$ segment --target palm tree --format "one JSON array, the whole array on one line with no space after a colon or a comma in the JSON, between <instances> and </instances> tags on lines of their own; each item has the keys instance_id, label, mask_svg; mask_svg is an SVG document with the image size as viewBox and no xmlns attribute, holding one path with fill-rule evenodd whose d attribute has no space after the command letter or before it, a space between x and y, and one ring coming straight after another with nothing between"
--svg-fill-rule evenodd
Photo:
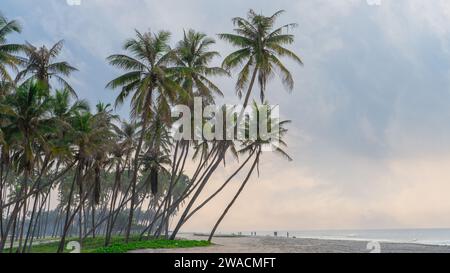
<instances>
[{"instance_id":1,"label":"palm tree","mask_svg":"<svg viewBox=\"0 0 450 273\"><path fill-rule=\"evenodd\" d=\"M23 208L21 229L20 234L19 251L22 245L21 245L26 215L27 199L20 201L22 197L26 195L30 186L33 186L32 180L36 164L42 163L44 170L47 165L47 160L43 163L39 159L39 151L48 149L47 135L51 133L54 129L54 120L50 117L51 102L48 89L44 86L34 81L30 81L18 88L15 93L5 97L4 104L8 106L6 111L2 111L1 117L3 125L2 131L7 135L9 145L15 150L13 159L17 175L23 178L19 186L16 202L12 211L9 222L5 230L5 235L11 229L12 220L16 218L21 208ZM4 246L3 239L0 243L0 252Z\"/></svg>"},{"instance_id":2,"label":"palm tree","mask_svg":"<svg viewBox=\"0 0 450 273\"><path fill-rule=\"evenodd\" d=\"M11 76L8 71L8 68L15 70L17 70L17 66L20 62L19 58L13 54L20 52L22 48L22 46L18 44L7 44L7 35L14 33L21 33L21 27L19 23L15 20L9 21L0 12L0 95L5 95L7 90L10 90L13 80Z\"/></svg>"},{"instance_id":3,"label":"palm tree","mask_svg":"<svg viewBox=\"0 0 450 273\"><path fill-rule=\"evenodd\" d=\"M24 69L17 74L16 81L18 81L28 77L25 81L32 79L36 79L51 87L50 82L53 78L57 81L74 96L77 97L76 93L70 84L64 78L69 76L74 72L78 70L65 61L56 61L62 50L64 42L61 40L48 49L45 45L38 48L29 43L26 44L23 48L26 55L23 65Z\"/></svg>"},{"instance_id":4,"label":"palm tree","mask_svg":"<svg viewBox=\"0 0 450 273\"><path fill-rule=\"evenodd\" d=\"M54 130L54 121L50 116L52 104L48 89L44 86L32 80L18 88L15 93L10 95L5 98L5 104L9 106L9 111L1 113L6 121L6 124L3 130L14 137L17 144L15 148L20 150L21 156L18 158L22 167L21 172L22 170L27 177L32 171L35 153L32 149L35 149L35 144L38 143L42 145L47 145L45 136Z\"/></svg>"},{"instance_id":5,"label":"palm tree","mask_svg":"<svg viewBox=\"0 0 450 273\"><path fill-rule=\"evenodd\" d=\"M134 164L133 176L131 181L132 187L132 196L130 208L129 223L126 232L126 241L128 241L134 212L136 188L137 178L140 166L139 161L143 142L149 122L153 113L152 109L155 101L158 106L158 114L163 121L170 121L169 104L179 97L183 97L184 92L180 86L173 80L173 72L169 67L174 58L174 53L170 48L168 44L170 36L170 32L162 31L155 34L149 33L142 34L136 30L136 38L126 41L123 49L130 52L131 56L119 54L113 55L108 58L109 63L128 72L106 84L110 88L121 88L121 91L116 100L116 106L122 104L127 97L132 93L132 115L133 119L140 118L141 122L141 134L136 149Z\"/></svg>"},{"instance_id":6,"label":"palm tree","mask_svg":"<svg viewBox=\"0 0 450 273\"><path fill-rule=\"evenodd\" d=\"M253 86L257 77L260 90L261 101L264 102L266 85L268 81L276 72L282 79L283 84L287 87L288 90L292 90L294 85L294 81L290 72L280 60L279 57L287 57L302 65L302 60L294 53L283 46L294 43L294 36L283 31L297 26L294 24L288 24L275 28L276 19L285 11L279 11L268 17L250 10L246 19L239 17L231 19L236 27L234 34L218 34L220 38L239 48L240 49L232 53L225 58L222 65L225 69L229 70L239 67L243 64L242 70L239 73L236 85L236 90L239 97L242 97L243 90L248 87L245 97L244 104L244 109L248 104Z\"/></svg>"},{"instance_id":7,"label":"palm tree","mask_svg":"<svg viewBox=\"0 0 450 273\"><path fill-rule=\"evenodd\" d=\"M105 167L108 163L109 159L109 154L112 150L111 147L115 147L111 144L115 143L115 136L113 133L115 126L112 122L118 120L118 116L112 113L111 105L100 102L96 106L97 112L96 117L99 121L96 126L101 128L105 131L105 135L108 136L107 132L110 131L109 137L105 139L103 143L99 145L94 154L93 159L93 176L94 174L93 184L92 197L90 201L91 205L91 209L92 225L93 230L92 232L94 238L96 234L95 223L95 206L100 203L101 193L101 185L102 183L101 172Z\"/></svg>"},{"instance_id":8,"label":"palm tree","mask_svg":"<svg viewBox=\"0 0 450 273\"><path fill-rule=\"evenodd\" d=\"M74 113L85 111L85 112L89 111L89 103L85 100L77 100L73 103L71 103L71 95L69 89L59 89L55 91L52 102L53 102L52 111L54 116L62 121L66 122L70 122L70 119L76 114Z\"/></svg>"},{"instance_id":9,"label":"palm tree","mask_svg":"<svg viewBox=\"0 0 450 273\"><path fill-rule=\"evenodd\" d=\"M263 146L269 146L271 150L292 162L292 158L282 149L287 146L283 139L287 132L285 125L291 122L289 121L280 121L276 118L273 118L271 112L272 109L266 105L261 108L255 103L253 105L253 113L248 124L247 123L246 130L252 128L251 123L254 123L258 132L255 140L249 138L243 141L242 146L245 147L238 152L242 154L248 154L250 158L253 154L254 160L245 178L234 197L223 212L214 226L208 239L210 242L218 227L224 218L244 189L256 168L259 175L259 165ZM274 130L270 130L267 135L260 135L259 125L265 123L268 128L278 128ZM267 111L267 115L263 115L263 111Z\"/></svg>"},{"instance_id":10,"label":"palm tree","mask_svg":"<svg viewBox=\"0 0 450 273\"><path fill-rule=\"evenodd\" d=\"M98 170L96 164L99 159L98 156L112 146L112 132L109 124L102 113L92 114L89 112L76 112L71 123L71 143L73 143L75 157L77 164L75 168L75 172L70 191L66 209L66 215L60 242L58 248L58 252L63 252L65 241L68 230L75 216L82 208L90 192L94 192L100 189L97 178ZM78 186L79 192L78 191L79 203L72 213L71 208L75 186ZM90 187L86 183L92 174L96 177Z\"/></svg>"}]
</instances>

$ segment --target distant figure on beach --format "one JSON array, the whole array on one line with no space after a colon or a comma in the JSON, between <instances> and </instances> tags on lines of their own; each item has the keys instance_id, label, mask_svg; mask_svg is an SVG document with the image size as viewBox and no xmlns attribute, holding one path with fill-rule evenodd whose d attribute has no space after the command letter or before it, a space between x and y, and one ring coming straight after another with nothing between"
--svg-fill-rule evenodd
<instances>
[{"instance_id":1,"label":"distant figure on beach","mask_svg":"<svg viewBox=\"0 0 450 273\"><path fill-rule=\"evenodd\" d=\"M289 232L287 232L287 238L289 238Z\"/></svg>"},{"instance_id":2,"label":"distant figure on beach","mask_svg":"<svg viewBox=\"0 0 450 273\"><path fill-rule=\"evenodd\" d=\"M277 232L275 230L274 235L276 238L277 236Z\"/></svg>"}]
</instances>

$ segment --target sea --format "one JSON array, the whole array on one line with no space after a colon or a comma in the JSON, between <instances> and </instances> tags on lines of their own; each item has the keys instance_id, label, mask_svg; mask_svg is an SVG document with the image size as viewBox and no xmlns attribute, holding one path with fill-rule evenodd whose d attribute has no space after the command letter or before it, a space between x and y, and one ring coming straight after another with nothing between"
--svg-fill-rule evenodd
<instances>
[{"instance_id":1,"label":"sea","mask_svg":"<svg viewBox=\"0 0 450 273\"><path fill-rule=\"evenodd\" d=\"M316 239L339 240L366 241L402 243L412 243L430 245L441 245L450 246L450 229L372 229L368 230L316 230L294 231L255 231L257 236L265 236L290 237ZM248 235L250 236L253 232L235 232L234 234Z\"/></svg>"}]
</instances>

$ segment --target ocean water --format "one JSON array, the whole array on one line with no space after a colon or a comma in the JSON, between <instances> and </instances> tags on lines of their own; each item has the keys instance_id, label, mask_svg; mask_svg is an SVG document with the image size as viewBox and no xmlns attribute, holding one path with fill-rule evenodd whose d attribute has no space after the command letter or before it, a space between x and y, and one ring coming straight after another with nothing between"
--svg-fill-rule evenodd
<instances>
[{"instance_id":1,"label":"ocean water","mask_svg":"<svg viewBox=\"0 0 450 273\"><path fill-rule=\"evenodd\" d=\"M386 242L407 243L413 243L431 245L450 245L450 229L380 229L378 230L330 230L298 231L277 231L277 236L282 237L286 237L288 232L289 232L289 237L318 239L341 240L368 241ZM274 236L274 231L256 231L256 235L261 236ZM242 235L250 235L250 232L243 232Z\"/></svg>"}]
</instances>

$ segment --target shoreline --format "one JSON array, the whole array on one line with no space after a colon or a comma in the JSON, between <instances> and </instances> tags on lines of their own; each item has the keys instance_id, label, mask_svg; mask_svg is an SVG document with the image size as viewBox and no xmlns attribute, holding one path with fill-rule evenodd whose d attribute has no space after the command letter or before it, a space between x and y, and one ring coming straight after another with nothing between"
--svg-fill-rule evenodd
<instances>
[{"instance_id":1,"label":"shoreline","mask_svg":"<svg viewBox=\"0 0 450 273\"><path fill-rule=\"evenodd\" d=\"M131 253L370 253L374 250L377 251L378 245L381 253L450 253L450 246L429 245L416 243L378 242L378 244L370 244L371 240L335 240L307 238L293 238L266 236L238 236L234 237L214 237L212 241L213 245L208 247L177 249L148 249L133 251ZM180 238L192 240L201 240L205 237L192 234L181 234Z\"/></svg>"},{"instance_id":2,"label":"shoreline","mask_svg":"<svg viewBox=\"0 0 450 273\"><path fill-rule=\"evenodd\" d=\"M254 236L250 235L225 234L224 234L220 234L218 235L214 235L214 238L258 238L256 237L265 238L276 238L295 239L314 240L337 241L345 241L364 242L368 243L369 242L376 242L386 244L413 244L425 246L432 246L449 247L450 249L450 244L429 243L417 241L416 242L412 241L411 242L403 241L399 241L384 239L376 239L354 238L339 238L341 237L331 238L312 237L304 236L298 237L292 236L294 237L273 236L269 235L258 235ZM183 238L182 235L193 236L200 238L206 238L210 236L208 234L196 233L184 233L186 234L180 233L183 234L179 237Z\"/></svg>"}]
</instances>

